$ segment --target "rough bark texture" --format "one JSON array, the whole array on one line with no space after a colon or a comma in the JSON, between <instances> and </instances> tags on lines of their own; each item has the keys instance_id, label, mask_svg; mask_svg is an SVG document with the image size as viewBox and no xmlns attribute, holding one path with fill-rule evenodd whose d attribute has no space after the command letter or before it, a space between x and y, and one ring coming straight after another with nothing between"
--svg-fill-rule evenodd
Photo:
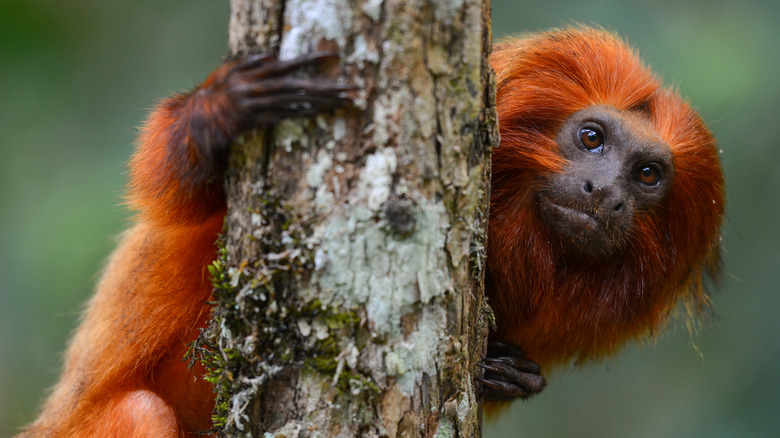
<instances>
[{"instance_id":1,"label":"rough bark texture","mask_svg":"<svg viewBox=\"0 0 780 438\"><path fill-rule=\"evenodd\" d=\"M490 147L497 140L491 74L487 59L491 39L489 1L387 0L320 0L310 1L232 0L230 43L232 52L259 50L289 58L314 50L335 50L342 54L340 64L328 72L358 86L354 107L310 120L287 121L265 132L255 133L234 148L228 177L229 209L223 258L213 266L218 304L211 330L211 371L219 391L217 421L225 424L224 435L304 437L479 437L480 419L476 364L482 355L489 311L482 298L482 287Z\"/></svg>"}]
</instances>

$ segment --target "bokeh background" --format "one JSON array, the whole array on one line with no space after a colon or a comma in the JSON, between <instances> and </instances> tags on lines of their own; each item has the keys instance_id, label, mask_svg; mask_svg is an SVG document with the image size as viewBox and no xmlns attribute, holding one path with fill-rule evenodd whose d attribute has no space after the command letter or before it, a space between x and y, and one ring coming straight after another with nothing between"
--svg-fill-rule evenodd
<instances>
[{"instance_id":1,"label":"bokeh background","mask_svg":"<svg viewBox=\"0 0 780 438\"><path fill-rule=\"evenodd\" d=\"M780 79L780 2L769 0L670 0L631 2L621 0L499 1L494 2L494 35L498 37L578 22L603 26L623 34L666 81L673 84L697 106L719 140L728 184L728 216L724 225L724 269L721 286L712 294L718 317L696 336L691 336L680 321L674 322L658 339L630 347L611 360L555 373L546 391L532 401L514 404L502 417L486 423L484 437L780 437L780 213ZM201 81L226 52L229 6L226 0L0 0L0 436L8 436L33 417L45 391L57 377L62 349L97 278L96 273L130 217L120 204L126 161L132 151L137 127L156 100Z\"/></svg>"}]
</instances>

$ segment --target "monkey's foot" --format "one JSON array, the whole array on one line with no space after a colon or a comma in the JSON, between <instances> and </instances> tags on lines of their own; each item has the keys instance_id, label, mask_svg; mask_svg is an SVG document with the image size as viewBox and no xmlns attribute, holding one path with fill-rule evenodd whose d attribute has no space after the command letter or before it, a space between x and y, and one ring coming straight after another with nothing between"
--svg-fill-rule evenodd
<instances>
[{"instance_id":1,"label":"monkey's foot","mask_svg":"<svg viewBox=\"0 0 780 438\"><path fill-rule=\"evenodd\" d=\"M485 370L484 377L477 378L483 385L482 395L485 400L506 401L518 398L526 399L541 392L547 383L541 374L539 366L532 361L523 358L523 353L520 348L511 344L500 342L489 342L488 347L487 357L478 365Z\"/></svg>"}]
</instances>

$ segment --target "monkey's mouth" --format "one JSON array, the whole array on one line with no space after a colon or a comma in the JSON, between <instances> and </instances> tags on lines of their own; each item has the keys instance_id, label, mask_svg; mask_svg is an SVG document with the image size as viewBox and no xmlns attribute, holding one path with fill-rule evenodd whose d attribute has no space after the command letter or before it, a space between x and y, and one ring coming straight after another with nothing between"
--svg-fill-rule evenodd
<instances>
[{"instance_id":1,"label":"monkey's mouth","mask_svg":"<svg viewBox=\"0 0 780 438\"><path fill-rule=\"evenodd\" d=\"M591 233L598 229L603 227L596 217L576 207L565 206L557 203L546 197L542 197L540 204L540 209L544 216L548 217L548 224L562 234L571 235L578 235L584 233Z\"/></svg>"},{"instance_id":2,"label":"monkey's mouth","mask_svg":"<svg viewBox=\"0 0 780 438\"><path fill-rule=\"evenodd\" d=\"M607 224L591 213L577 206L563 205L541 194L538 199L539 211L544 223L560 238L561 242L574 251L586 255L605 255L613 252L614 240L610 236Z\"/></svg>"}]
</instances>

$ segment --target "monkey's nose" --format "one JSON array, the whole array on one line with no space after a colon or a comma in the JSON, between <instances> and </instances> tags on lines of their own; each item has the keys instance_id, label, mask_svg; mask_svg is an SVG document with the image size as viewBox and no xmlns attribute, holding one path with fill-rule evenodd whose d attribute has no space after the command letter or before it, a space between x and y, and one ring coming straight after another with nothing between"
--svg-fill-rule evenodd
<instances>
[{"instance_id":1,"label":"monkey's nose","mask_svg":"<svg viewBox=\"0 0 780 438\"><path fill-rule=\"evenodd\" d=\"M614 215L618 215L624 212L626 203L623 191L614 185L608 184L599 184L589 179L583 183L583 191L586 198L590 200L597 211L604 214Z\"/></svg>"}]
</instances>

